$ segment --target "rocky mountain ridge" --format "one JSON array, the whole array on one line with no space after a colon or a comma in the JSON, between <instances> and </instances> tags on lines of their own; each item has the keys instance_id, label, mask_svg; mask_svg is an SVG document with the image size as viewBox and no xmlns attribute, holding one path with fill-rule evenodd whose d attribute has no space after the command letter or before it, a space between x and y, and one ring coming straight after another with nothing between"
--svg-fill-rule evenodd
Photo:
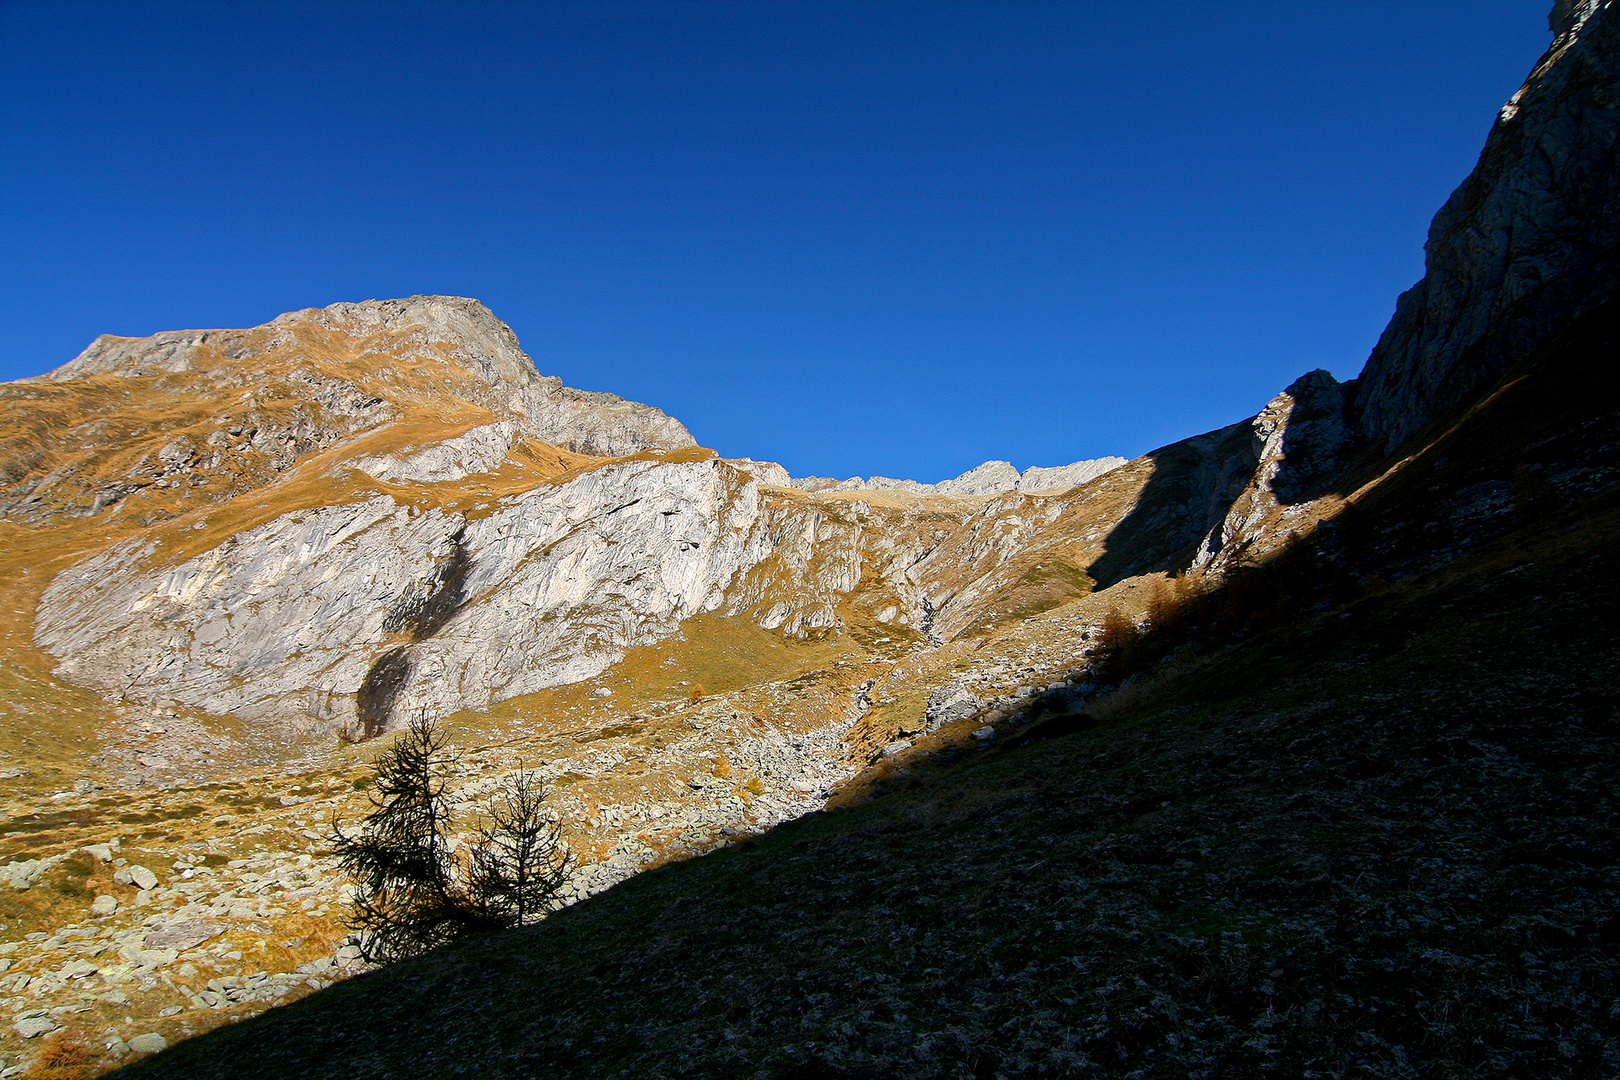
<instances>
[{"instance_id":1,"label":"rocky mountain ridge","mask_svg":"<svg viewBox=\"0 0 1620 1080\"><path fill-rule=\"evenodd\" d=\"M1031 467L1021 473L1008 461L987 461L956 477L932 484L880 476L864 478L854 477L841 481L825 477L793 478L787 485L812 493L865 490L902 491L918 494L971 495L999 494L1012 491L1029 492L1051 492L1078 485L1127 463L1127 459L1111 456L1054 467Z\"/></svg>"},{"instance_id":2,"label":"rocky mountain ridge","mask_svg":"<svg viewBox=\"0 0 1620 1080\"><path fill-rule=\"evenodd\" d=\"M458 379L455 389L491 411L512 415L524 435L579 453L599 455L626 454L654 448L675 449L696 445L683 425L660 410L607 393L581 391L563 386L559 377L540 375L510 328L478 301L462 297L418 296L403 299L342 303L287 313L254 330L174 331L143 338L100 337L77 357L39 379L57 382L103 375L127 378L204 370L233 383L244 367L216 364L220 356L242 363L251 379L254 363L274 362L279 352L307 347L311 338L338 336L357 352L382 338L392 356L434 359L475 375L482 386Z\"/></svg>"},{"instance_id":3,"label":"rocky mountain ridge","mask_svg":"<svg viewBox=\"0 0 1620 1080\"><path fill-rule=\"evenodd\" d=\"M1144 777L1131 770L1183 737L1186 703L1157 714L1118 765L1033 812L1044 780L958 781L953 812L982 830L971 895L1029 897L1014 922L1019 940L1065 941L1043 885L1068 896L1117 882L1133 911L1087 932L1202 943L1185 970L1233 971L1250 1007L1214 997L1187 998L1176 1015L1247 1015L1227 1051L1243 1055L1260 1032L1304 1069L1310 1050L1277 1033L1278 1015L1330 1040L1344 1034L1304 997L1270 1012L1281 969L1234 962L1231 911L1182 886L1226 840L1180 834L1176 815L1226 822L1245 818L1220 793L1263 788L1268 813L1299 816L1303 833L1355 840L1355 823L1396 818L1448 783L1447 816L1476 812L1458 769L1547 796L1538 770L1553 759L1479 716L1538 716L1535 728L1590 742L1608 699L1581 681L1613 660L1577 614L1588 601L1537 560L1592 572L1620 471L1616 412L1601 358L1613 352L1617 19L1609 2L1560 2L1553 48L1508 104L1478 168L1436 219L1425 279L1404 300L1360 379L1309 372L1253 417L1061 485L994 461L962 478L971 492L881 487L801 490L778 465L717 458L661 412L562 389L532 372L509 332L474 301L421 297L293 313L253 329L102 341L52 376L0 386L0 764L12 785L6 923L37 928L4 957L19 1008L0 1055L57 1028L139 1014L148 1031L188 1034L342 970L339 937L321 939L318 954L255 959L256 972L208 974L241 948L131 949L178 919L230 922L233 943L300 918L247 877L220 893L58 880L84 847L121 832L147 866L184 848L264 870L330 907L340 894L292 873L317 870L318 825L298 800L343 806L362 775L372 736L423 708L444 717L468 751L453 786L469 809L499 789L522 757L545 772L583 898L666 861L749 842L776 824L1018 741L1050 713L1105 740L1063 749L1065 777L1109 739L1152 685L1130 684L1103 700L1091 654L1109 610L1148 610L1170 572L1197 589L1245 577L1303 537L1346 563L1369 599L1347 610L1303 614L1301 642L1255 635L1236 674L1220 661L1171 657L1166 676L1203 685L1191 742L1171 773ZM1329 846L1267 886L1300 899L1242 933L1274 934L1307 911L1311 943L1390 911L1385 946L1410 899L1342 876ZM864 942L899 941L923 924L982 928L1001 950L994 919L938 917L924 888L896 879ZM1501 672L1515 607L1586 660L1550 680ZM1076 798L1098 802L1082 882L1047 878L1049 843ZM1397 761L1369 732L1393 739L1426 724L1450 686L1437 649L1468 679L1456 729L1435 727ZM879 849L915 854L905 819L814 850L838 866ZM698 997L746 1041L776 1037L759 1004ZM905 1075L962 1075L1011 1059L1005 1031L981 1033L1000 1057L941 1064L918 1056ZM880 994L889 1014L839 1015L851 1030L912 1031L906 995ZM880 1067L882 1050L827 1028L828 1060ZM1448 979L1516 963L1532 946L1445 960ZM1295 788L1325 715L1345 750ZM797 925L790 897L738 908L748 926ZM1587 865L1589 837L1572 832L1548 848L1553 873ZM1176 1076L1215 1028L1174 1021ZM1110 1054L1138 1038L1129 1022L1065 1020L1109 1029L1084 1052ZM1367 794L1403 770L1430 769L1389 800ZM1408 982L1436 969L1434 959L1389 956ZM65 931L97 928L84 955L64 959ZM1407 597L1405 581L1439 575L1438 600ZM1341 696L1283 701L1294 678ZM1018 979L978 985L964 1018ZM1572 941L1610 932L1564 911ZM1453 606L1491 611L1453 636ZM1431 817L1392 837L1448 828L1452 817ZM1536 712L1536 694L1565 693L1559 713ZM1018 1055L1054 1045L1044 1037L1014 1039ZM1025 844L1028 858L1009 868L1005 845ZM1444 578L1467 557L1466 588Z\"/></svg>"},{"instance_id":4,"label":"rocky mountain ridge","mask_svg":"<svg viewBox=\"0 0 1620 1080\"><path fill-rule=\"evenodd\" d=\"M474 301L421 297L290 313L252 331L175 332L138 340L104 338L50 376L11 385L14 408L41 423L40 393L64 414L116 407L142 423L83 422L66 465L43 459L36 441L4 464L14 479L11 520L42 525L83 517L119 519L132 532L82 559L38 593L32 643L57 658L56 674L122 700L369 737L421 708L450 713L593 677L634 648L669 636L691 615L716 610L795 637L842 633L853 624L904 627L937 642L995 614L991 604L1017 596L1027 615L1091 587L1071 548L1095 549L1147 474L1114 458L1025 473L993 462L949 483L891 491L798 491L778 464L714 458L663 413L606 396L558 392L535 372L507 327ZM150 418L179 400L190 406L185 416ZM1185 546L1210 525L1172 530ZM90 498L83 474L95 471L101 487Z\"/></svg>"}]
</instances>

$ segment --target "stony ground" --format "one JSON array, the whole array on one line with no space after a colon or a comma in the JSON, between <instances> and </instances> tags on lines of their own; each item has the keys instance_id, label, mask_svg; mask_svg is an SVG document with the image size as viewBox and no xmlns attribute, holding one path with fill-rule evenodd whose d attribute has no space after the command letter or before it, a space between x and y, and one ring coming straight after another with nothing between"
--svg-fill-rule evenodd
<instances>
[{"instance_id":1,"label":"stony ground","mask_svg":"<svg viewBox=\"0 0 1620 1080\"><path fill-rule=\"evenodd\" d=\"M1085 731L984 752L911 789L790 823L711 855L646 872L527 931L477 941L358 978L136 1064L131 1076L1022 1077L1052 1076L1597 1077L1620 1072L1620 965L1615 958L1620 822L1620 655L1610 634L1620 599L1611 574L1620 514L1612 499L1567 510L1531 539L1511 533L1456 564L1139 685Z\"/></svg>"},{"instance_id":2,"label":"stony ground","mask_svg":"<svg viewBox=\"0 0 1620 1080\"><path fill-rule=\"evenodd\" d=\"M91 1074L313 992L365 969L346 933L347 884L335 870L325 838L333 820L353 822L366 812L369 747L306 748L292 764L267 769L264 758L288 748L253 744L252 734L181 714L116 707L74 770L30 779L18 768L0 840L0 990L10 1005L10 1020L0 1031L0 1076L51 1075L43 1063L65 1057L68 1073ZM944 750L982 750L1028 725L1031 703L1065 695L1105 597L1093 597L991 637L939 648L905 631L790 648L753 627L696 627L691 637L647 650L602 679L448 720L459 758L451 789L468 825L521 766L538 772L578 864L564 899L575 903L648 868L738 844L826 805L861 802L876 787L900 781ZM764 675L805 667L793 677L752 683L715 669L726 663ZM721 658L708 656L728 631L739 637ZM746 654L748 649L790 652L780 660ZM55 792L36 781L76 779Z\"/></svg>"}]
</instances>

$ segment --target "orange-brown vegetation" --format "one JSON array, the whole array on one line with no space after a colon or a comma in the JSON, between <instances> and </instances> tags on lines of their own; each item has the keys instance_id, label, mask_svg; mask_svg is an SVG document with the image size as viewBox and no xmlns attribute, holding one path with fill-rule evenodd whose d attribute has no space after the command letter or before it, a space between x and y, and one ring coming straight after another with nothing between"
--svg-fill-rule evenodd
<instances>
[{"instance_id":1,"label":"orange-brown vegetation","mask_svg":"<svg viewBox=\"0 0 1620 1080\"><path fill-rule=\"evenodd\" d=\"M101 1053L80 1038L65 1031L57 1031L47 1036L27 1075L28 1080L84 1080L104 1071L100 1066Z\"/></svg>"}]
</instances>

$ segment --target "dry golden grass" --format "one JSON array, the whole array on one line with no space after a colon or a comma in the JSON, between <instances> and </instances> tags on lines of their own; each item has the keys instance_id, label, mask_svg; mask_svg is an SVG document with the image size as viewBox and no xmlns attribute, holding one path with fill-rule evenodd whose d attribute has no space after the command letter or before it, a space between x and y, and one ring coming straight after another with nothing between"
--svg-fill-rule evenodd
<instances>
[{"instance_id":1,"label":"dry golden grass","mask_svg":"<svg viewBox=\"0 0 1620 1080\"><path fill-rule=\"evenodd\" d=\"M29 1080L83 1080L100 1074L102 1053L77 1036L61 1030L44 1037L43 1043L26 1075Z\"/></svg>"}]
</instances>

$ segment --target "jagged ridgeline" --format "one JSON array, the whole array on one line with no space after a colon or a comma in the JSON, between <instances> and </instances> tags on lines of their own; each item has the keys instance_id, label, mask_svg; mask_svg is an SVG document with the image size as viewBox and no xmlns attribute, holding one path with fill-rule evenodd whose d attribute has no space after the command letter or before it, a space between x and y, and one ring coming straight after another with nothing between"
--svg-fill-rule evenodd
<instances>
[{"instance_id":1,"label":"jagged ridgeline","mask_svg":"<svg viewBox=\"0 0 1620 1080\"><path fill-rule=\"evenodd\" d=\"M173 332L142 339L103 338L54 373L6 386L5 509L10 520L36 532L61 531L62 549L82 552L40 591L32 638L63 678L124 700L370 736L423 708L441 715L599 676L632 649L672 637L694 615L714 613L799 639L887 627L937 643L1056 606L1133 574L1185 565L1211 529L1258 459L1246 424L1129 464L1116 458L1024 472L994 461L937 486L894 480L793 481L774 463L717 459L660 410L542 378L509 329L475 300L421 297L290 313L254 330Z\"/></svg>"},{"instance_id":2,"label":"jagged ridgeline","mask_svg":"<svg viewBox=\"0 0 1620 1080\"><path fill-rule=\"evenodd\" d=\"M1620 385L1613 362L1620 276L1620 16L1608 0L1559 0L1551 47L1498 117L1476 168L1434 219L1423 280L1407 292L1358 380L1307 372L1254 416L1139 457L1024 470L993 461L950 481L793 479L771 462L720 459L661 411L540 376L507 327L475 300L424 296L293 312L258 328L102 339L55 373L0 386L0 679L13 709L0 722L11 829L0 837L0 919L12 933L0 987L24 1005L0 1036L0 1059L101 1068L319 988L360 964L343 940L341 888L317 828L364 812L369 740L426 713L456 741L444 797L470 818L531 767L574 860L562 911L531 930L440 952L151 1058L140 1075L837 1076L1613 1075L1617 1069L1614 684L1620 676L1611 572L1620 538Z\"/></svg>"}]
</instances>

